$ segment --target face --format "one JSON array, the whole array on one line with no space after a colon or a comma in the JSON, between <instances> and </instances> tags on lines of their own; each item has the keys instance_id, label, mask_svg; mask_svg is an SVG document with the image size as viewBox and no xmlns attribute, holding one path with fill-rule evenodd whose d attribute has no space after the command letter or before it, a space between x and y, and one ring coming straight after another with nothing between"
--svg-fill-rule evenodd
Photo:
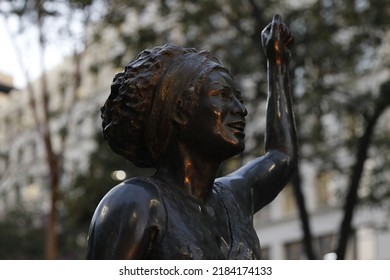
<instances>
[{"instance_id":1,"label":"face","mask_svg":"<svg viewBox=\"0 0 390 280\"><path fill-rule=\"evenodd\" d=\"M237 154L243 151L245 146L244 141L245 135L244 131L245 125L245 118L247 111L242 102L241 92L237 88L237 86L230 75L222 70L216 69L209 74L199 92L199 104L190 117L186 131L187 137L187 142L199 151L219 160L224 160Z\"/></svg>"}]
</instances>

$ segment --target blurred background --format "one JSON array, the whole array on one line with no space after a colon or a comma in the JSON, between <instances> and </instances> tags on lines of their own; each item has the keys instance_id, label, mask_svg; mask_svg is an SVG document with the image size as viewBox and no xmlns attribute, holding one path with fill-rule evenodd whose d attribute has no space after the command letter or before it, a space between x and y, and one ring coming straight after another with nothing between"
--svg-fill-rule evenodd
<instances>
[{"instance_id":1,"label":"blurred background","mask_svg":"<svg viewBox=\"0 0 390 280\"><path fill-rule=\"evenodd\" d=\"M132 1L114 0L16 0L0 2L0 253L0 259L84 259L88 229L95 208L104 194L120 182L134 176L152 174L153 170L138 169L112 152L101 137L100 107L108 96L113 76L143 49L164 44L174 44L212 51L228 67L241 87L249 114L247 118L247 146L244 153L226 162L219 171L222 176L263 153L263 142L265 126L266 64L260 41L260 33L276 13L281 14L295 36L295 44L292 50L291 77L300 143L300 161L299 172L273 203L261 210L254 219L265 259L390 259L390 109L390 7L385 0L207 0L190 1L178 0Z\"/></svg>"}]
</instances>

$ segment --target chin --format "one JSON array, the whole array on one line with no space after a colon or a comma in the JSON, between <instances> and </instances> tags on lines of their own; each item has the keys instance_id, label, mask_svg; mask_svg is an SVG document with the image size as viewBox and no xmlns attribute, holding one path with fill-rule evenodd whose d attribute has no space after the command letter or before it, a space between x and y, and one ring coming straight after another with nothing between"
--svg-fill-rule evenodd
<instances>
[{"instance_id":1,"label":"chin","mask_svg":"<svg viewBox=\"0 0 390 280\"><path fill-rule=\"evenodd\" d=\"M237 141L234 145L230 146L229 151L229 155L226 159L230 158L237 155L241 153L245 150L245 144L243 140L239 140L241 141Z\"/></svg>"},{"instance_id":2,"label":"chin","mask_svg":"<svg viewBox=\"0 0 390 280\"><path fill-rule=\"evenodd\" d=\"M224 135L224 137L219 137L217 141L212 143L209 143L208 148L209 152L212 152L209 154L213 154L215 158L217 158L221 160L226 160L239 154L244 151L245 147L245 141L243 135L237 135L232 134L228 135Z\"/></svg>"},{"instance_id":3,"label":"chin","mask_svg":"<svg viewBox=\"0 0 390 280\"><path fill-rule=\"evenodd\" d=\"M237 153L240 153L244 151L245 147L245 134L241 134L238 136L233 137L235 138L235 147L240 151Z\"/></svg>"},{"instance_id":4,"label":"chin","mask_svg":"<svg viewBox=\"0 0 390 280\"><path fill-rule=\"evenodd\" d=\"M242 153L245 149L245 144L241 144L239 148L239 151L236 153L238 154Z\"/></svg>"}]
</instances>

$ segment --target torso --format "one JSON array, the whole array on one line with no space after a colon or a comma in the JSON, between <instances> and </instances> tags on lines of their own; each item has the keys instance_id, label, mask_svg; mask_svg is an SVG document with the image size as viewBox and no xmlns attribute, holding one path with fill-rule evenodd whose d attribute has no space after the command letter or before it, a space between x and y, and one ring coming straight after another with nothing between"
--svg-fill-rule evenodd
<instances>
[{"instance_id":1,"label":"torso","mask_svg":"<svg viewBox=\"0 0 390 280\"><path fill-rule=\"evenodd\" d=\"M166 215L165 228L160 228L148 257L150 259L260 259L260 247L258 238L252 224L251 217L243 213L229 189L221 184L215 184L210 198L204 203L203 203L179 189L160 182L156 183L153 179L143 179L148 181L156 186L159 191L166 210Z\"/></svg>"}]
</instances>

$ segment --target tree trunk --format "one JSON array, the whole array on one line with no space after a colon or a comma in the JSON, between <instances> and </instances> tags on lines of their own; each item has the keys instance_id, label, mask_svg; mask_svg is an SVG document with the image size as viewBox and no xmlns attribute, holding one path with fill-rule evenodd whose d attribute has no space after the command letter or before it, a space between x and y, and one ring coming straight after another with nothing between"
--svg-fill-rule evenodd
<instances>
[{"instance_id":1,"label":"tree trunk","mask_svg":"<svg viewBox=\"0 0 390 280\"><path fill-rule=\"evenodd\" d=\"M358 195L358 189L364 168L364 164L368 156L368 150L370 146L371 140L373 134L374 128L379 118L386 108L388 106L382 102L378 102L375 108L373 115L369 118L363 135L359 140L356 153L356 160L351 173L350 177L350 181L348 189L349 190L345 201L344 210L344 215L339 231L339 238L338 247L336 251L337 259L345 260L345 256L349 238L351 236L352 228L351 224L353 219L354 209L357 203Z\"/></svg>"},{"instance_id":2,"label":"tree trunk","mask_svg":"<svg viewBox=\"0 0 390 280\"><path fill-rule=\"evenodd\" d=\"M49 171L50 181L50 207L47 225L46 253L46 259L53 260L57 258L57 203L58 199L59 179L59 167L58 156L54 153L52 145L51 138L50 134L44 135L44 140L46 152L47 162Z\"/></svg>"},{"instance_id":3,"label":"tree trunk","mask_svg":"<svg viewBox=\"0 0 390 280\"><path fill-rule=\"evenodd\" d=\"M59 157L55 152L52 143L52 136L50 124L50 99L47 75L44 58L45 58L46 42L43 26L43 17L40 17L38 25L41 73L40 81L41 87L40 93L42 98L41 108L43 113L42 126L42 137L46 153L47 164L49 172L50 184L50 207L47 227L48 227L46 243L46 259L52 260L57 258L57 206L59 182Z\"/></svg>"},{"instance_id":4,"label":"tree trunk","mask_svg":"<svg viewBox=\"0 0 390 280\"><path fill-rule=\"evenodd\" d=\"M57 212L58 191L59 183L59 175L57 170L57 167L53 166L50 172L50 191L51 189L50 197L51 195L50 204L50 210L48 220L47 232L46 253L46 259L53 260L57 258L57 225L58 221Z\"/></svg>"},{"instance_id":5,"label":"tree trunk","mask_svg":"<svg viewBox=\"0 0 390 280\"><path fill-rule=\"evenodd\" d=\"M313 260L318 259L314 251L312 241L313 241L311 229L309 219L308 213L306 207L304 195L303 196L301 185L301 179L299 167L295 175L292 180L292 183L297 206L299 211L300 219L303 232L303 242L306 254L309 260Z\"/></svg>"}]
</instances>

